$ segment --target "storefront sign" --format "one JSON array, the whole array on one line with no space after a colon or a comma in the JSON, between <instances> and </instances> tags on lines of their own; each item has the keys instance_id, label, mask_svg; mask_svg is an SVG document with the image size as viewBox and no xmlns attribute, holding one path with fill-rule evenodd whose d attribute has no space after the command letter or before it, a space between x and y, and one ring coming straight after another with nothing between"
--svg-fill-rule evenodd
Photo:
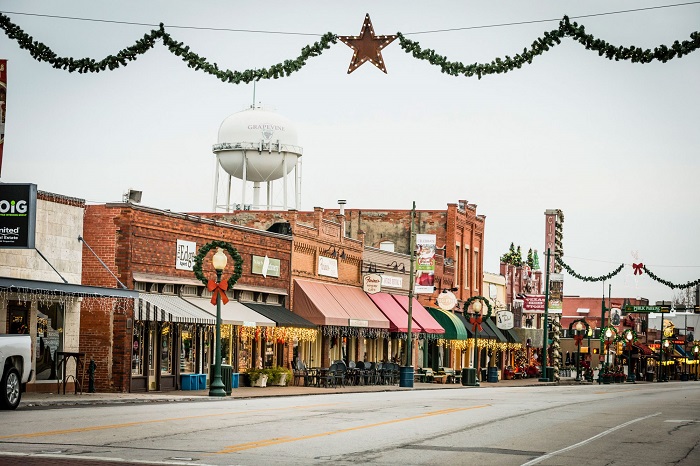
<instances>
[{"instance_id":1,"label":"storefront sign","mask_svg":"<svg viewBox=\"0 0 700 466\"><path fill-rule=\"evenodd\" d=\"M367 320L351 319L349 319L349 326L352 327L361 327L368 328L369 324Z\"/></svg>"},{"instance_id":2,"label":"storefront sign","mask_svg":"<svg viewBox=\"0 0 700 466\"><path fill-rule=\"evenodd\" d=\"M442 309L448 311L453 310L457 303L457 299L455 295L450 291L445 291L438 294L437 300L438 306Z\"/></svg>"},{"instance_id":3,"label":"storefront sign","mask_svg":"<svg viewBox=\"0 0 700 466\"><path fill-rule=\"evenodd\" d=\"M416 270L414 288L414 293L419 294L431 294L435 291L434 284L435 260L436 235L432 234L416 234L416 245L417 249L416 260Z\"/></svg>"},{"instance_id":4,"label":"storefront sign","mask_svg":"<svg viewBox=\"0 0 700 466\"><path fill-rule=\"evenodd\" d=\"M504 310L496 312L496 323L498 328L505 330L512 329L514 326L514 317L512 312Z\"/></svg>"},{"instance_id":5,"label":"storefront sign","mask_svg":"<svg viewBox=\"0 0 700 466\"><path fill-rule=\"evenodd\" d=\"M276 277L280 276L280 259L272 259L267 256L257 256L253 255L252 264L252 274L260 274L266 278L267 276Z\"/></svg>"},{"instance_id":6,"label":"storefront sign","mask_svg":"<svg viewBox=\"0 0 700 466\"><path fill-rule=\"evenodd\" d=\"M545 295L523 295L522 299L523 301L523 311L532 313L535 312L544 312L545 302Z\"/></svg>"},{"instance_id":7,"label":"storefront sign","mask_svg":"<svg viewBox=\"0 0 700 466\"><path fill-rule=\"evenodd\" d=\"M381 276L382 282L382 286L392 288L403 288L403 281L402 277L398 277L384 274Z\"/></svg>"},{"instance_id":8,"label":"storefront sign","mask_svg":"<svg viewBox=\"0 0 700 466\"><path fill-rule=\"evenodd\" d=\"M377 274L367 274L363 276L363 291L369 294L373 294L381 292L382 279L381 275Z\"/></svg>"},{"instance_id":9,"label":"storefront sign","mask_svg":"<svg viewBox=\"0 0 700 466\"><path fill-rule=\"evenodd\" d=\"M176 269L181 270L193 270L194 257L196 256L196 242L185 241L177 239L176 242Z\"/></svg>"},{"instance_id":10,"label":"storefront sign","mask_svg":"<svg viewBox=\"0 0 700 466\"><path fill-rule=\"evenodd\" d=\"M6 95L7 79L7 60L0 60L0 174L2 167L3 151L5 127L6 115L6 105L7 99Z\"/></svg>"},{"instance_id":11,"label":"storefront sign","mask_svg":"<svg viewBox=\"0 0 700 466\"><path fill-rule=\"evenodd\" d=\"M338 278L338 273L337 260L335 259L323 256L319 256L318 269L318 274L335 278Z\"/></svg>"},{"instance_id":12,"label":"storefront sign","mask_svg":"<svg viewBox=\"0 0 700 466\"><path fill-rule=\"evenodd\" d=\"M0 188L0 248L14 248L31 249L35 248L37 186L33 184L21 184L1 183Z\"/></svg>"},{"instance_id":13,"label":"storefront sign","mask_svg":"<svg viewBox=\"0 0 700 466\"><path fill-rule=\"evenodd\" d=\"M562 314L563 310L563 274L557 273L550 273L550 288L548 308L548 312L551 314Z\"/></svg>"}]
</instances>

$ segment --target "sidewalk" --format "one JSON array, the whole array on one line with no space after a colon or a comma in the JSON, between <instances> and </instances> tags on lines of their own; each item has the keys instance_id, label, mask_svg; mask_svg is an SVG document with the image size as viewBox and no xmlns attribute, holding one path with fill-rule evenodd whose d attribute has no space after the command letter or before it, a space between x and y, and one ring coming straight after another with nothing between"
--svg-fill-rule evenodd
<instances>
[{"instance_id":1,"label":"sidewalk","mask_svg":"<svg viewBox=\"0 0 700 466\"><path fill-rule=\"evenodd\" d=\"M208 390L135 393L89 393L85 392L81 394L68 393L64 394L28 392L23 394L19 409L26 408L69 407L85 405L119 405L137 403L212 402L231 399L243 399L264 397L313 395L347 393L381 392L415 390L477 389L482 388L540 386L557 385L553 382L540 382L535 378L516 380L502 380L496 383L481 382L480 387L463 386L459 384L416 383L413 388L406 388L395 385L369 385L351 386L332 388L324 388L297 386L288 386L284 387L272 386L262 388L256 387L242 387L233 389L231 396L221 397L208 397ZM561 378L560 385L575 383L573 379Z\"/></svg>"}]
</instances>

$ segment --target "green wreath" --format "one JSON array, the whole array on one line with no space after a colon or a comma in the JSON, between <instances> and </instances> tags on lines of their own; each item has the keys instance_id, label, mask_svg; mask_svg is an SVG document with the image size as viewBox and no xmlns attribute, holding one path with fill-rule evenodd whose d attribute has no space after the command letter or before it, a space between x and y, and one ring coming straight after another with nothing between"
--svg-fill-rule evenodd
<instances>
[{"instance_id":1,"label":"green wreath","mask_svg":"<svg viewBox=\"0 0 700 466\"><path fill-rule=\"evenodd\" d=\"M485 304L487 308L487 312L484 316L482 313L482 317L489 318L492 314L492 307L489 301L485 297L481 296L474 296L467 299L464 303L464 309L465 313L468 312L469 307L473 302L477 300L481 300Z\"/></svg>"},{"instance_id":2,"label":"green wreath","mask_svg":"<svg viewBox=\"0 0 700 466\"><path fill-rule=\"evenodd\" d=\"M627 329L626 329L617 336L617 340L624 343L627 343L627 338L624 336L628 333L631 333L633 336L631 343L634 343L638 341L638 337L636 332L633 328L629 328Z\"/></svg>"},{"instance_id":3,"label":"green wreath","mask_svg":"<svg viewBox=\"0 0 700 466\"><path fill-rule=\"evenodd\" d=\"M193 271L196 278L206 285L208 284L208 280L204 275L202 268L202 264L203 260L212 248L220 248L226 250L234 261L234 270L228 280L228 288L231 290L242 274L242 270L243 260L237 250L232 245L227 242L216 240L203 245L200 249L194 259Z\"/></svg>"},{"instance_id":4,"label":"green wreath","mask_svg":"<svg viewBox=\"0 0 700 466\"><path fill-rule=\"evenodd\" d=\"M618 334L617 330L615 327L611 326L606 326L601 329L600 334L600 339L601 343L605 343L606 341L605 334L607 329L610 329L613 333L613 335L611 339L611 343L615 341L616 341Z\"/></svg>"},{"instance_id":5,"label":"green wreath","mask_svg":"<svg viewBox=\"0 0 700 466\"><path fill-rule=\"evenodd\" d=\"M585 319L577 319L573 321L572 321L569 326L569 332L573 332L575 329L574 330L574 325L578 322L583 322L585 326L585 330L584 335L587 335L589 330L590 330L590 326Z\"/></svg>"}]
</instances>

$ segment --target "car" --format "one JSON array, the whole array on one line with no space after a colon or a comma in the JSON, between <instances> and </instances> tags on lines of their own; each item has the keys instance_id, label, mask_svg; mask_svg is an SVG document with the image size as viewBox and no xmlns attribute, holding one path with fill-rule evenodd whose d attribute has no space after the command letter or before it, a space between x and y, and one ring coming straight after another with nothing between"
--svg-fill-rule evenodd
<instances>
[{"instance_id":1,"label":"car","mask_svg":"<svg viewBox=\"0 0 700 466\"><path fill-rule=\"evenodd\" d=\"M20 403L22 394L26 388L26 384L31 378L33 370L31 356L31 335L0 334L0 408L12 410L16 409Z\"/></svg>"}]
</instances>

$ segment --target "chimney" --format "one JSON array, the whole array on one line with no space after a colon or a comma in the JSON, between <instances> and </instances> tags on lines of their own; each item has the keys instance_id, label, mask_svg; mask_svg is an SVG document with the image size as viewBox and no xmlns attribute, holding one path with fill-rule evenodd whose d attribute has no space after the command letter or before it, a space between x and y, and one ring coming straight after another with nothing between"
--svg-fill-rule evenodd
<instances>
[{"instance_id":1,"label":"chimney","mask_svg":"<svg viewBox=\"0 0 700 466\"><path fill-rule=\"evenodd\" d=\"M337 216L337 220L340 225L340 239L342 242L342 240L345 236L345 209L344 209L346 202L346 200L338 200L339 209L339 213Z\"/></svg>"},{"instance_id":2,"label":"chimney","mask_svg":"<svg viewBox=\"0 0 700 466\"><path fill-rule=\"evenodd\" d=\"M314 207L314 216L313 221L314 227L316 230L316 235L320 234L321 224L322 224L323 208L319 207Z\"/></svg>"}]
</instances>

